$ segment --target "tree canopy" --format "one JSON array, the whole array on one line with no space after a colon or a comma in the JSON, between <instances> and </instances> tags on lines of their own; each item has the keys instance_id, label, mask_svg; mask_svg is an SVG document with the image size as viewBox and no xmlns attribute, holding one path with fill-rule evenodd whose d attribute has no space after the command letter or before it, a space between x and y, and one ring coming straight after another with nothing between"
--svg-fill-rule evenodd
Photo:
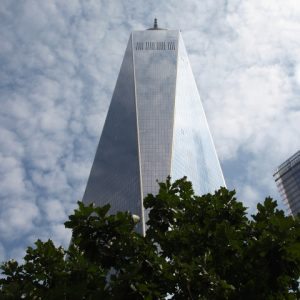
<instances>
[{"instance_id":1,"label":"tree canopy","mask_svg":"<svg viewBox=\"0 0 300 300\"><path fill-rule=\"evenodd\" d=\"M22 265L13 259L2 264L1 269L4 276L0 281L0 299L166 299L299 299L300 255L300 224L299 217L285 216L284 211L277 209L277 202L267 197L262 204L258 204L256 213L249 217L242 203L236 200L234 191L221 188L213 194L199 196L195 195L190 182L183 178L172 183L169 177L165 183L159 183L159 193L155 195L149 194L144 201L144 206L150 211L145 237L135 231L137 218L128 212L119 212L113 215L109 214L110 206L97 207L78 202L78 207L65 223L66 227L72 229L72 241L69 248L56 247L51 240L44 242L37 240L34 247L28 247L26 256Z\"/></svg>"}]
</instances>

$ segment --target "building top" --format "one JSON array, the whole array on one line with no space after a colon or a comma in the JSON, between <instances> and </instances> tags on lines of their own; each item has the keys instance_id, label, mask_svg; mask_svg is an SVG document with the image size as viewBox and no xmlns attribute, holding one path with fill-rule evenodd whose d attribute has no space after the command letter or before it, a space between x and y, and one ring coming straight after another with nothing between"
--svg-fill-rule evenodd
<instances>
[{"instance_id":1,"label":"building top","mask_svg":"<svg viewBox=\"0 0 300 300\"><path fill-rule=\"evenodd\" d=\"M154 19L154 23L153 27L148 29L149 30L165 30L167 29L160 28L158 27L157 18Z\"/></svg>"},{"instance_id":2,"label":"building top","mask_svg":"<svg viewBox=\"0 0 300 300\"><path fill-rule=\"evenodd\" d=\"M300 150L298 151L288 159L280 165L277 169L274 174L274 176L278 173L282 174L283 173L284 173L294 166L296 164L300 162Z\"/></svg>"}]
</instances>

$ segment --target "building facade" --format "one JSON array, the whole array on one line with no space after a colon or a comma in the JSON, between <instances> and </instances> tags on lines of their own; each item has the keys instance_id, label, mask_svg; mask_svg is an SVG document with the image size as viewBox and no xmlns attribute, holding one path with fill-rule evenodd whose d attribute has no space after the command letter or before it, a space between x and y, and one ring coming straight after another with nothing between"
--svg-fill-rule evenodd
<instances>
[{"instance_id":1,"label":"building facade","mask_svg":"<svg viewBox=\"0 0 300 300\"><path fill-rule=\"evenodd\" d=\"M164 181L169 174L173 180L186 176L192 181L195 192L201 194L213 192L221 186L226 186L194 78L180 31L159 29L156 22L153 29L142 31L134 31L130 36L99 143L83 199L85 203L94 202L98 205L111 204L112 212L121 211L129 211L140 216L141 220L138 230L144 234L147 215L143 208L143 198L149 193L156 193L158 189L157 181Z\"/></svg>"},{"instance_id":2,"label":"building facade","mask_svg":"<svg viewBox=\"0 0 300 300\"><path fill-rule=\"evenodd\" d=\"M297 215L300 211L300 150L291 157L279 166L274 174L274 178L280 194L282 198L288 209L288 212L293 215Z\"/></svg>"}]
</instances>

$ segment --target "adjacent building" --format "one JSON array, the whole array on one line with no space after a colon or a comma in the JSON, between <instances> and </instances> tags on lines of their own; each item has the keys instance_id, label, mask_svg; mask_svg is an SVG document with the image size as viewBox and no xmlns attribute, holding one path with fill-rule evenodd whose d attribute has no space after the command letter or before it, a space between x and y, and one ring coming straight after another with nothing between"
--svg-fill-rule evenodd
<instances>
[{"instance_id":1,"label":"adjacent building","mask_svg":"<svg viewBox=\"0 0 300 300\"><path fill-rule=\"evenodd\" d=\"M273 175L280 194L285 204L287 205L289 213L293 215L297 215L300 211L300 150L292 156L278 167L276 171Z\"/></svg>"},{"instance_id":2,"label":"adjacent building","mask_svg":"<svg viewBox=\"0 0 300 300\"><path fill-rule=\"evenodd\" d=\"M212 192L225 184L222 172L212 138L208 126L197 88L180 31L176 30L167 30L159 28L155 19L154 27L148 30L133 32L129 39L108 112L83 199L85 203L94 202L98 205L111 204L112 212L120 211L129 211L140 216L141 220L138 230L144 234L147 215L143 207L143 198L149 193L156 193L158 189L157 181L164 181L169 174L173 180L186 176L192 181L195 192L201 194Z\"/></svg>"}]
</instances>

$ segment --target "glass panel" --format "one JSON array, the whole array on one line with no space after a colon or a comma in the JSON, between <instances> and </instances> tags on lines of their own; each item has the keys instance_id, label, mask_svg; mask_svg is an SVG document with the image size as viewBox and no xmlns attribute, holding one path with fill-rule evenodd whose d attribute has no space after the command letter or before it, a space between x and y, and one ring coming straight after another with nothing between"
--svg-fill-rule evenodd
<instances>
[{"instance_id":1,"label":"glass panel","mask_svg":"<svg viewBox=\"0 0 300 300\"><path fill-rule=\"evenodd\" d=\"M129 211L142 217L142 209L140 185L137 131L135 95L132 50L132 41L130 37L116 85L95 158L87 185L83 200L86 203L94 202L98 205L111 204L112 208L111 212L122 211ZM142 233L142 221L139 230Z\"/></svg>"},{"instance_id":2,"label":"glass panel","mask_svg":"<svg viewBox=\"0 0 300 300\"><path fill-rule=\"evenodd\" d=\"M172 160L172 178L177 179L186 176L192 181L195 192L200 195L206 193L213 192L221 186L225 186L225 183L213 142L207 123L205 115L197 88L181 35L179 36L178 56L177 80L176 91L175 113L174 130L174 136Z\"/></svg>"},{"instance_id":3,"label":"glass panel","mask_svg":"<svg viewBox=\"0 0 300 300\"><path fill-rule=\"evenodd\" d=\"M155 30L149 31L137 31L133 33L134 62L135 72L136 93L138 126L139 130L139 139L143 196L145 197L148 193L156 193L158 190L158 186L155 180L164 181L170 172L173 127L176 78L177 44L179 31Z\"/></svg>"},{"instance_id":4,"label":"glass panel","mask_svg":"<svg viewBox=\"0 0 300 300\"><path fill-rule=\"evenodd\" d=\"M299 151L285 162L281 164L274 175L277 187L282 198L284 202L288 207L288 210L294 215L300 212L300 155Z\"/></svg>"}]
</instances>

